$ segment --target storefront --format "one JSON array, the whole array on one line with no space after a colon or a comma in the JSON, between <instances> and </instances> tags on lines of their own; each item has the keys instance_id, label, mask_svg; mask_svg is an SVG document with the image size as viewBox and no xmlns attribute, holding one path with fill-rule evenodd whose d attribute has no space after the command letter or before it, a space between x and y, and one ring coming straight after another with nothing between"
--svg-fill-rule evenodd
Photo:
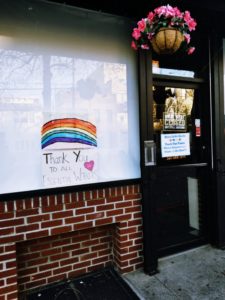
<instances>
[{"instance_id":1,"label":"storefront","mask_svg":"<svg viewBox=\"0 0 225 300\"><path fill-rule=\"evenodd\" d=\"M130 47L132 30L138 20L154 7L143 3L139 8L121 6L117 9L114 2L110 4L88 2L84 4L56 1L35 1L25 0L18 3L1 1L0 24L0 116L1 157L0 234L0 270L4 270L0 276L3 283L0 293L7 299L16 299L18 294L34 288L91 271L111 264L122 273L130 272L144 266L145 273L154 274L157 270L157 258L207 243L223 248L225 244L225 206L223 197L225 188L224 113L225 36L215 21L225 14L223 3L215 9L207 3L202 14L202 5L183 1L182 8L190 10L198 25L192 39L197 51L191 56L180 52L170 55L159 55L152 51L140 50L136 52ZM204 22L210 17L211 24Z\"/></svg>"}]
</instances>

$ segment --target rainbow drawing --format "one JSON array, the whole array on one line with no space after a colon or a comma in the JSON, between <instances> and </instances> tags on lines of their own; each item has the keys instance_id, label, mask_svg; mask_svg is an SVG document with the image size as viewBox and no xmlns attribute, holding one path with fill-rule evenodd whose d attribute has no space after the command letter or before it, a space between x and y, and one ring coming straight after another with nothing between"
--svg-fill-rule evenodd
<instances>
[{"instance_id":1,"label":"rainbow drawing","mask_svg":"<svg viewBox=\"0 0 225 300\"><path fill-rule=\"evenodd\" d=\"M59 142L64 143L77 143L90 146L97 146L96 131L96 126L91 123L90 122L75 118L65 118L61 119L55 119L50 121L46 123L42 126L41 135L42 135L41 139L41 143L42 149L46 148L48 146Z\"/></svg>"}]
</instances>

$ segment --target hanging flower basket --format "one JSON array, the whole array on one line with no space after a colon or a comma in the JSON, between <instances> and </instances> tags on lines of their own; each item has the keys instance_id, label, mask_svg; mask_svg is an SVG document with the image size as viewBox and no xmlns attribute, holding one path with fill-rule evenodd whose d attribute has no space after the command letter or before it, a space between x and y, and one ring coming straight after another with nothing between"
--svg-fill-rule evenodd
<instances>
[{"instance_id":1,"label":"hanging flower basket","mask_svg":"<svg viewBox=\"0 0 225 300\"><path fill-rule=\"evenodd\" d=\"M164 6L160 6L149 12L146 18L142 18L137 24L137 27L134 28L132 34L133 39L131 45L132 48L136 50L139 48L148 50L152 47L155 52L159 54L172 54L176 52L182 45L182 49L186 50L187 54L191 54L195 51L195 47L190 46L190 42L191 38L190 33L195 30L197 23L191 16L189 11L181 12L177 7L173 7L169 5Z\"/></svg>"},{"instance_id":2,"label":"hanging flower basket","mask_svg":"<svg viewBox=\"0 0 225 300\"><path fill-rule=\"evenodd\" d=\"M174 28L169 28L165 27L160 29L159 30L153 37L151 40L151 44L154 51L158 54L172 54L176 52L180 47L182 42L184 41L184 37L183 35L178 29Z\"/></svg>"}]
</instances>

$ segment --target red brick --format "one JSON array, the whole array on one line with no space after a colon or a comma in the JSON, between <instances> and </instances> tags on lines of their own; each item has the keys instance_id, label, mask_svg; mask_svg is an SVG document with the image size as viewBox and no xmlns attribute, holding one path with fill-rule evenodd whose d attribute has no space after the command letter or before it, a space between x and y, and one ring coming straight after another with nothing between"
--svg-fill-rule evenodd
<instances>
[{"instance_id":1,"label":"red brick","mask_svg":"<svg viewBox=\"0 0 225 300\"><path fill-rule=\"evenodd\" d=\"M68 193L66 194L64 194L64 203L70 203L70 194Z\"/></svg>"},{"instance_id":2,"label":"red brick","mask_svg":"<svg viewBox=\"0 0 225 300\"><path fill-rule=\"evenodd\" d=\"M115 204L117 209L118 208L132 207L132 201L125 201L127 202L124 201L122 202L120 202Z\"/></svg>"},{"instance_id":3,"label":"red brick","mask_svg":"<svg viewBox=\"0 0 225 300\"><path fill-rule=\"evenodd\" d=\"M0 261L4 261L12 259L15 259L15 254L13 253L9 253L1 255L0 256Z\"/></svg>"},{"instance_id":4,"label":"red brick","mask_svg":"<svg viewBox=\"0 0 225 300\"><path fill-rule=\"evenodd\" d=\"M41 230L43 231L39 231L26 234L26 239L33 239L43 237L48 236L48 230Z\"/></svg>"},{"instance_id":5,"label":"red brick","mask_svg":"<svg viewBox=\"0 0 225 300\"><path fill-rule=\"evenodd\" d=\"M86 214L95 212L94 211L94 207L87 207L89 208L85 208L77 209L76 212L77 215L82 214Z\"/></svg>"},{"instance_id":6,"label":"red brick","mask_svg":"<svg viewBox=\"0 0 225 300\"><path fill-rule=\"evenodd\" d=\"M9 212L5 213L0 213L0 220L9 219L13 219L14 217L14 213L12 212Z\"/></svg>"},{"instance_id":7,"label":"red brick","mask_svg":"<svg viewBox=\"0 0 225 300\"><path fill-rule=\"evenodd\" d=\"M32 209L26 210L17 211L16 213L16 217L21 217L33 215L37 215L38 213L38 209L36 208Z\"/></svg>"},{"instance_id":8,"label":"red brick","mask_svg":"<svg viewBox=\"0 0 225 300\"><path fill-rule=\"evenodd\" d=\"M140 185L134 185L134 192L135 194L140 193Z\"/></svg>"},{"instance_id":9,"label":"red brick","mask_svg":"<svg viewBox=\"0 0 225 300\"><path fill-rule=\"evenodd\" d=\"M31 224L33 225L28 225L16 227L16 233L20 233L25 232L37 230L39 229L39 224Z\"/></svg>"},{"instance_id":10,"label":"red brick","mask_svg":"<svg viewBox=\"0 0 225 300\"><path fill-rule=\"evenodd\" d=\"M74 202L66 204L65 207L66 210L71 209L73 209L83 207L85 206L85 202L83 201L79 201L81 202Z\"/></svg>"},{"instance_id":11,"label":"red brick","mask_svg":"<svg viewBox=\"0 0 225 300\"><path fill-rule=\"evenodd\" d=\"M56 205L56 200L55 195L50 195L49 198L49 206L53 206Z\"/></svg>"},{"instance_id":12,"label":"red brick","mask_svg":"<svg viewBox=\"0 0 225 300\"><path fill-rule=\"evenodd\" d=\"M76 243L78 244L73 244L66 246L62 247L62 251L69 251L74 250L80 248L80 243Z\"/></svg>"},{"instance_id":13,"label":"red brick","mask_svg":"<svg viewBox=\"0 0 225 300\"><path fill-rule=\"evenodd\" d=\"M141 207L139 206L132 206L134 207L130 207L125 209L125 213L136 212L140 212L141 211Z\"/></svg>"},{"instance_id":14,"label":"red brick","mask_svg":"<svg viewBox=\"0 0 225 300\"><path fill-rule=\"evenodd\" d=\"M93 258L96 258L97 254L98 253L87 253L89 254L81 255L80 260L81 261L86 261L84 260L88 261Z\"/></svg>"},{"instance_id":15,"label":"red brick","mask_svg":"<svg viewBox=\"0 0 225 300\"><path fill-rule=\"evenodd\" d=\"M14 233L14 228L13 227L11 228L0 229L0 236L9 235Z\"/></svg>"},{"instance_id":16,"label":"red brick","mask_svg":"<svg viewBox=\"0 0 225 300\"><path fill-rule=\"evenodd\" d=\"M62 253L61 248L52 248L54 249L45 250L47 251L42 251L41 254L43 256L48 256L61 253L61 251Z\"/></svg>"},{"instance_id":17,"label":"red brick","mask_svg":"<svg viewBox=\"0 0 225 300\"><path fill-rule=\"evenodd\" d=\"M20 219L14 219L0 222L0 228L7 227L11 227L19 225L23 225L24 223L24 219L22 218Z\"/></svg>"},{"instance_id":18,"label":"red brick","mask_svg":"<svg viewBox=\"0 0 225 300\"><path fill-rule=\"evenodd\" d=\"M138 218L142 218L142 213L136 213L134 214L133 215L134 220L135 219Z\"/></svg>"},{"instance_id":19,"label":"red brick","mask_svg":"<svg viewBox=\"0 0 225 300\"><path fill-rule=\"evenodd\" d=\"M78 263L73 265L73 269L77 269L86 267L90 265L92 263L90 261L86 261L84 262Z\"/></svg>"},{"instance_id":20,"label":"red brick","mask_svg":"<svg viewBox=\"0 0 225 300\"><path fill-rule=\"evenodd\" d=\"M42 212L44 213L58 211L62 211L63 209L63 205L61 204L57 205L54 205L42 207Z\"/></svg>"},{"instance_id":21,"label":"red brick","mask_svg":"<svg viewBox=\"0 0 225 300\"><path fill-rule=\"evenodd\" d=\"M92 199L97 199L98 197L98 190L93 190L92 193Z\"/></svg>"},{"instance_id":22,"label":"red brick","mask_svg":"<svg viewBox=\"0 0 225 300\"><path fill-rule=\"evenodd\" d=\"M90 191L85 191L84 194L84 199L86 200L90 200L92 197L92 192Z\"/></svg>"},{"instance_id":23,"label":"red brick","mask_svg":"<svg viewBox=\"0 0 225 300\"><path fill-rule=\"evenodd\" d=\"M122 189L122 194L125 195L128 193L128 187L127 186L123 186Z\"/></svg>"},{"instance_id":24,"label":"red brick","mask_svg":"<svg viewBox=\"0 0 225 300\"><path fill-rule=\"evenodd\" d=\"M59 262L53 262L55 263L50 263L43 265L39 266L39 271L43 271L56 268L59 267Z\"/></svg>"},{"instance_id":25,"label":"red brick","mask_svg":"<svg viewBox=\"0 0 225 300\"><path fill-rule=\"evenodd\" d=\"M48 214L42 214L44 215L39 215L35 216L27 217L27 222L30 223L34 223L46 221L50 219L50 215Z\"/></svg>"},{"instance_id":26,"label":"red brick","mask_svg":"<svg viewBox=\"0 0 225 300\"><path fill-rule=\"evenodd\" d=\"M63 266L76 263L79 261L78 257L73 257L68 259L62 260L60 262L60 266Z\"/></svg>"},{"instance_id":27,"label":"red brick","mask_svg":"<svg viewBox=\"0 0 225 300\"><path fill-rule=\"evenodd\" d=\"M53 219L56 219L69 217L73 216L73 211L67 210L68 211L64 211L55 213L52 214Z\"/></svg>"},{"instance_id":28,"label":"red brick","mask_svg":"<svg viewBox=\"0 0 225 300\"><path fill-rule=\"evenodd\" d=\"M106 224L114 222L113 221L113 220L110 216L109 218L99 219L101 220L96 220L96 224L95 222L96 226L98 226Z\"/></svg>"},{"instance_id":29,"label":"red brick","mask_svg":"<svg viewBox=\"0 0 225 300\"><path fill-rule=\"evenodd\" d=\"M136 228L137 227L129 227L125 229L119 229L119 234L121 235L126 234L133 233L137 231Z\"/></svg>"},{"instance_id":30,"label":"red brick","mask_svg":"<svg viewBox=\"0 0 225 300\"><path fill-rule=\"evenodd\" d=\"M53 220L55 221L50 221L42 222L41 224L41 228L47 228L59 226L63 224L62 220Z\"/></svg>"},{"instance_id":31,"label":"red brick","mask_svg":"<svg viewBox=\"0 0 225 300\"><path fill-rule=\"evenodd\" d=\"M87 273L87 269L85 268L82 269L74 271L68 273L69 278L76 277L83 274Z\"/></svg>"},{"instance_id":32,"label":"red brick","mask_svg":"<svg viewBox=\"0 0 225 300\"><path fill-rule=\"evenodd\" d=\"M45 278L37 281L30 282L26 284L26 288L29 289L45 285L47 284L47 280Z\"/></svg>"},{"instance_id":33,"label":"red brick","mask_svg":"<svg viewBox=\"0 0 225 300\"><path fill-rule=\"evenodd\" d=\"M27 265L30 266L38 266L42 264L44 264L48 262L48 258L38 258L40 259L36 259L29 262L30 261L27 261Z\"/></svg>"},{"instance_id":34,"label":"red brick","mask_svg":"<svg viewBox=\"0 0 225 300\"><path fill-rule=\"evenodd\" d=\"M50 283L60 281L65 279L66 278L66 274L60 274L58 275L57 275L47 278L47 283Z\"/></svg>"},{"instance_id":35,"label":"red brick","mask_svg":"<svg viewBox=\"0 0 225 300\"><path fill-rule=\"evenodd\" d=\"M24 235L22 234L20 235L16 235L8 237L0 238L0 244L5 244L13 242L18 242L24 240Z\"/></svg>"},{"instance_id":36,"label":"red brick","mask_svg":"<svg viewBox=\"0 0 225 300\"><path fill-rule=\"evenodd\" d=\"M82 222L86 219L85 218L84 216L78 216L80 217L76 217L66 218L65 221L66 224L72 224Z\"/></svg>"},{"instance_id":37,"label":"red brick","mask_svg":"<svg viewBox=\"0 0 225 300\"><path fill-rule=\"evenodd\" d=\"M74 230L78 230L85 229L93 227L93 223L90 221L88 222L86 222L78 224L74 224Z\"/></svg>"},{"instance_id":38,"label":"red brick","mask_svg":"<svg viewBox=\"0 0 225 300\"><path fill-rule=\"evenodd\" d=\"M6 281L7 285L14 284L12 283L17 283L17 278L15 275L14 277L10 277L6 279Z\"/></svg>"},{"instance_id":39,"label":"red brick","mask_svg":"<svg viewBox=\"0 0 225 300\"><path fill-rule=\"evenodd\" d=\"M99 251L99 256L110 255L111 253L111 249L107 249Z\"/></svg>"},{"instance_id":40,"label":"red brick","mask_svg":"<svg viewBox=\"0 0 225 300\"><path fill-rule=\"evenodd\" d=\"M39 279L46 278L52 275L52 272L50 271L46 271L48 272L39 272L31 276L33 282L34 281L35 281Z\"/></svg>"},{"instance_id":41,"label":"red brick","mask_svg":"<svg viewBox=\"0 0 225 300\"><path fill-rule=\"evenodd\" d=\"M136 245L131 247L129 247L129 252L137 251L141 251L143 249L143 245L141 244Z\"/></svg>"},{"instance_id":42,"label":"red brick","mask_svg":"<svg viewBox=\"0 0 225 300\"><path fill-rule=\"evenodd\" d=\"M18 200L14 203L16 204L16 209L17 211L25 209L23 207L23 200Z\"/></svg>"},{"instance_id":43,"label":"red brick","mask_svg":"<svg viewBox=\"0 0 225 300\"><path fill-rule=\"evenodd\" d=\"M102 256L104 257L97 258L92 260L92 264L98 264L103 263L109 261L109 260L108 256Z\"/></svg>"},{"instance_id":44,"label":"red brick","mask_svg":"<svg viewBox=\"0 0 225 300\"><path fill-rule=\"evenodd\" d=\"M5 204L7 204L7 211L10 212L14 211L15 210L14 207L14 201L9 201Z\"/></svg>"},{"instance_id":45,"label":"red brick","mask_svg":"<svg viewBox=\"0 0 225 300\"><path fill-rule=\"evenodd\" d=\"M116 218L116 222L120 222L128 220L132 218L132 215L130 214L126 214L121 216L116 216L115 220Z\"/></svg>"},{"instance_id":46,"label":"red brick","mask_svg":"<svg viewBox=\"0 0 225 300\"><path fill-rule=\"evenodd\" d=\"M16 245L14 244L10 244L12 245L5 245L5 247L4 247L6 252L15 251L16 251Z\"/></svg>"},{"instance_id":47,"label":"red brick","mask_svg":"<svg viewBox=\"0 0 225 300\"><path fill-rule=\"evenodd\" d=\"M69 253L62 253L60 254L54 255L50 257L50 261L57 261L63 259L65 259L69 257Z\"/></svg>"},{"instance_id":48,"label":"red brick","mask_svg":"<svg viewBox=\"0 0 225 300\"><path fill-rule=\"evenodd\" d=\"M24 204L25 202L25 209L31 209L32 207L32 200L30 199L25 199Z\"/></svg>"},{"instance_id":49,"label":"red brick","mask_svg":"<svg viewBox=\"0 0 225 300\"><path fill-rule=\"evenodd\" d=\"M103 211L104 209L104 211L112 209L114 209L114 204L108 204L104 205L101 205L96 207L97 211Z\"/></svg>"},{"instance_id":50,"label":"red brick","mask_svg":"<svg viewBox=\"0 0 225 300\"><path fill-rule=\"evenodd\" d=\"M1 288L0 289L0 295L3 295L8 293L17 291L17 284L15 284L13 285L8 286Z\"/></svg>"},{"instance_id":51,"label":"red brick","mask_svg":"<svg viewBox=\"0 0 225 300\"><path fill-rule=\"evenodd\" d=\"M51 229L51 234L54 235L64 233L71 231L72 231L72 227L70 226L62 226L64 227L55 228Z\"/></svg>"},{"instance_id":52,"label":"red brick","mask_svg":"<svg viewBox=\"0 0 225 300\"><path fill-rule=\"evenodd\" d=\"M33 206L33 208L39 207L40 206L39 201L39 197L34 197L32 202Z\"/></svg>"},{"instance_id":53,"label":"red brick","mask_svg":"<svg viewBox=\"0 0 225 300\"><path fill-rule=\"evenodd\" d=\"M22 262L27 261L28 261L36 259L40 257L40 252L35 252L31 253L17 256L19 257L19 261L24 261Z\"/></svg>"},{"instance_id":54,"label":"red brick","mask_svg":"<svg viewBox=\"0 0 225 300\"><path fill-rule=\"evenodd\" d=\"M144 243L143 242L143 239L141 238L142 239L138 239L134 241L135 245L140 244Z\"/></svg>"},{"instance_id":55,"label":"red brick","mask_svg":"<svg viewBox=\"0 0 225 300\"><path fill-rule=\"evenodd\" d=\"M135 232L137 233L133 233L129 234L129 239L136 239L142 237L143 233L141 232Z\"/></svg>"},{"instance_id":56,"label":"red brick","mask_svg":"<svg viewBox=\"0 0 225 300\"><path fill-rule=\"evenodd\" d=\"M92 252L96 251L103 250L108 247L108 244L98 244L100 245L93 246L91 247L91 251L94 251Z\"/></svg>"},{"instance_id":57,"label":"red brick","mask_svg":"<svg viewBox=\"0 0 225 300\"><path fill-rule=\"evenodd\" d=\"M43 250L48 249L52 247L50 243L42 244L44 243L40 243L36 245L31 245L29 248L31 252L34 252Z\"/></svg>"},{"instance_id":58,"label":"red brick","mask_svg":"<svg viewBox=\"0 0 225 300\"><path fill-rule=\"evenodd\" d=\"M71 243L71 239L69 238L65 239L63 239L57 240L52 242L52 247L57 247L67 244Z\"/></svg>"},{"instance_id":59,"label":"red brick","mask_svg":"<svg viewBox=\"0 0 225 300\"><path fill-rule=\"evenodd\" d=\"M106 199L108 203L112 202L116 202L124 200L123 199L123 197L119 195L120 196L113 196L109 197Z\"/></svg>"},{"instance_id":60,"label":"red brick","mask_svg":"<svg viewBox=\"0 0 225 300\"><path fill-rule=\"evenodd\" d=\"M53 275L61 274L64 273L68 272L72 270L72 266L70 265L71 266L67 266L57 269L53 270Z\"/></svg>"},{"instance_id":61,"label":"red brick","mask_svg":"<svg viewBox=\"0 0 225 300\"><path fill-rule=\"evenodd\" d=\"M143 262L143 258L142 257L138 257L138 258L133 259L129 261L130 265L142 263L140 262Z\"/></svg>"},{"instance_id":62,"label":"red brick","mask_svg":"<svg viewBox=\"0 0 225 300\"><path fill-rule=\"evenodd\" d=\"M122 215L123 213L123 209L115 209L117 210L113 210L107 211L107 217L111 216Z\"/></svg>"},{"instance_id":63,"label":"red brick","mask_svg":"<svg viewBox=\"0 0 225 300\"><path fill-rule=\"evenodd\" d=\"M86 215L86 220L93 220L101 218L105 217L104 216L104 212L97 212L99 213L90 214Z\"/></svg>"},{"instance_id":64,"label":"red brick","mask_svg":"<svg viewBox=\"0 0 225 300\"><path fill-rule=\"evenodd\" d=\"M16 276L17 275L17 271L15 267L14 269L2 271L0 273L0 279L2 279L12 276Z\"/></svg>"},{"instance_id":65,"label":"red brick","mask_svg":"<svg viewBox=\"0 0 225 300\"><path fill-rule=\"evenodd\" d=\"M42 195L41 200L40 206L45 207L43 206L48 206L49 205L48 198L47 196L43 196Z\"/></svg>"},{"instance_id":66,"label":"red brick","mask_svg":"<svg viewBox=\"0 0 225 300\"><path fill-rule=\"evenodd\" d=\"M64 203L63 202L63 198L62 194L58 194L57 196L56 194L56 201L57 205L60 204Z\"/></svg>"},{"instance_id":67,"label":"red brick","mask_svg":"<svg viewBox=\"0 0 225 300\"><path fill-rule=\"evenodd\" d=\"M95 200L91 200L87 201L87 205L90 206L94 206L103 205L105 203L105 199L97 199Z\"/></svg>"},{"instance_id":68,"label":"red brick","mask_svg":"<svg viewBox=\"0 0 225 300\"><path fill-rule=\"evenodd\" d=\"M128 221L128 226L132 226L141 225L142 223L142 219L134 219L136 220L132 220Z\"/></svg>"},{"instance_id":69,"label":"red brick","mask_svg":"<svg viewBox=\"0 0 225 300\"><path fill-rule=\"evenodd\" d=\"M104 189L99 189L98 192L98 197L101 198L105 196L105 194Z\"/></svg>"},{"instance_id":70,"label":"red brick","mask_svg":"<svg viewBox=\"0 0 225 300\"><path fill-rule=\"evenodd\" d=\"M18 299L18 293L16 290L16 292L8 294L7 296L7 300L13 300Z\"/></svg>"}]
</instances>

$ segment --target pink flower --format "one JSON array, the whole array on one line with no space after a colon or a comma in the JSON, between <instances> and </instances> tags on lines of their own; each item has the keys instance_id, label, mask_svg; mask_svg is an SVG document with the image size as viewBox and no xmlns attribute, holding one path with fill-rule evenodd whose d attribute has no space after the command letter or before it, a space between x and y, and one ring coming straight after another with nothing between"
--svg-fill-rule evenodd
<instances>
[{"instance_id":1,"label":"pink flower","mask_svg":"<svg viewBox=\"0 0 225 300\"><path fill-rule=\"evenodd\" d=\"M155 16L155 14L153 12L149 12L148 16L147 17L147 18L150 22L151 24L153 20Z\"/></svg>"},{"instance_id":2,"label":"pink flower","mask_svg":"<svg viewBox=\"0 0 225 300\"><path fill-rule=\"evenodd\" d=\"M149 50L149 46L146 44L142 44L141 47L141 49Z\"/></svg>"},{"instance_id":3,"label":"pink flower","mask_svg":"<svg viewBox=\"0 0 225 300\"><path fill-rule=\"evenodd\" d=\"M135 50L139 49L138 48L135 42L133 40L131 43L131 48Z\"/></svg>"},{"instance_id":4,"label":"pink flower","mask_svg":"<svg viewBox=\"0 0 225 300\"><path fill-rule=\"evenodd\" d=\"M186 34L188 33L184 34L184 37L188 45L190 42L190 34Z\"/></svg>"},{"instance_id":5,"label":"pink flower","mask_svg":"<svg viewBox=\"0 0 225 300\"><path fill-rule=\"evenodd\" d=\"M181 18L183 17L183 15L180 10L176 7L174 7L174 13L176 17Z\"/></svg>"},{"instance_id":6,"label":"pink flower","mask_svg":"<svg viewBox=\"0 0 225 300\"><path fill-rule=\"evenodd\" d=\"M144 32L144 31L146 27L146 23L145 19L141 19L137 24L138 24L138 29L140 32Z\"/></svg>"},{"instance_id":7,"label":"pink flower","mask_svg":"<svg viewBox=\"0 0 225 300\"><path fill-rule=\"evenodd\" d=\"M133 30L132 37L136 40L138 40L141 36L140 30L138 28L134 28Z\"/></svg>"},{"instance_id":8,"label":"pink flower","mask_svg":"<svg viewBox=\"0 0 225 300\"><path fill-rule=\"evenodd\" d=\"M190 55L195 51L195 47L190 47L189 49L188 47L187 54Z\"/></svg>"},{"instance_id":9,"label":"pink flower","mask_svg":"<svg viewBox=\"0 0 225 300\"><path fill-rule=\"evenodd\" d=\"M187 21L188 27L190 31L195 30L195 28L197 24L195 20L194 19L190 19L188 23Z\"/></svg>"}]
</instances>

